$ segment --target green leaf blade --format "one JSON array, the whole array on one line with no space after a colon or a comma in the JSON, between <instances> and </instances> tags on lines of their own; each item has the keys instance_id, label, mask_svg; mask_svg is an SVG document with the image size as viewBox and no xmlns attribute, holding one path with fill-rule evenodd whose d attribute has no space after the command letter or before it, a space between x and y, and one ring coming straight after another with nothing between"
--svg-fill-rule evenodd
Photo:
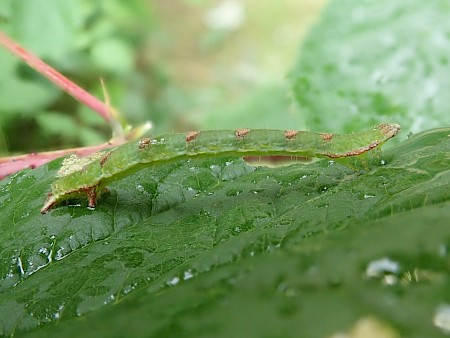
<instances>
[{"instance_id":1,"label":"green leaf blade","mask_svg":"<svg viewBox=\"0 0 450 338\"><path fill-rule=\"evenodd\" d=\"M429 320L440 304L445 287L440 281L448 278L448 269L439 256L439 248L446 246L445 227L439 219L447 214L449 174L449 129L440 129L419 134L380 155L350 162L319 161L311 164L297 164L273 169L261 167L255 170L240 160L219 159L199 160L169 164L142 171L111 185L95 210L88 210L83 202L73 201L43 216L38 212L60 160L35 170L22 172L0 184L3 204L0 220L3 243L1 247L0 312L2 318L1 329L4 334L23 333L43 325L35 334L75 334L74 326L86 331L94 322L110 334L120 328L109 326L111 317L129 331L134 324L128 311L132 308L136 321L150 321L140 332L155 334L177 332L175 326L194 335L207 335L207 328L225 335L244 330L249 320L259 324L253 333L283 331L288 336L301 326L304 334L330 334L338 329L348 329L364 316L372 315L397 332L411 332L404 319L396 315L381 300L403 284L386 289L382 278L374 283L363 277L369 263L386 257L410 265L395 276L399 281L414 273L414 259L426 259L418 268L423 278L432 280L415 291L407 291L399 306L411 302L422 293L428 295L427 303L418 310L414 328L421 332L436 333ZM324 311L319 323L311 311L299 310L316 308L320 304L327 304L329 311ZM355 290L365 297L365 305L350 296ZM192 324L198 307L206 320ZM239 309L246 313L246 321L232 317ZM422 235L431 224L433 237ZM424 255L412 252L412 248L423 248ZM338 305L351 310L334 313ZM320 266L320 274L312 273L312 266ZM216 305L224 301L228 303L226 307Z\"/></svg>"}]
</instances>

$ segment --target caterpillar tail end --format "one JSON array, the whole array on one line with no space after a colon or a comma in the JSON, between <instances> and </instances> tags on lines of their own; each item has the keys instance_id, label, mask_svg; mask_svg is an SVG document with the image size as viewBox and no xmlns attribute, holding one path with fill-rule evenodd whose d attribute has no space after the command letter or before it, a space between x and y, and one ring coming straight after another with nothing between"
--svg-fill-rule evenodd
<instances>
[{"instance_id":1,"label":"caterpillar tail end","mask_svg":"<svg viewBox=\"0 0 450 338\"><path fill-rule=\"evenodd\" d=\"M47 198L43 206L40 211L41 214L45 214L55 205L57 201L53 194L51 193L49 193Z\"/></svg>"}]
</instances>

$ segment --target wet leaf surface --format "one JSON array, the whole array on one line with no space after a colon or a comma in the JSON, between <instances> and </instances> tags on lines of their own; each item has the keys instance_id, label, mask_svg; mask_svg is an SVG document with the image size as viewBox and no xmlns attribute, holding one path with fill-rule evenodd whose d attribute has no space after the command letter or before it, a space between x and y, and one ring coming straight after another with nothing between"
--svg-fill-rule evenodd
<instances>
[{"instance_id":1,"label":"wet leaf surface","mask_svg":"<svg viewBox=\"0 0 450 338\"><path fill-rule=\"evenodd\" d=\"M25 333L36 336L76 336L96 330L101 335L196 336L233 336L244 332L251 336L322 336L351 331L356 325L378 325L394 334L412 337L437 336L442 332L438 327L450 303L448 286L449 272L450 128L428 131L412 137L401 145L383 152L336 162L323 160L308 164L299 163L277 168L253 167L238 159L220 159L182 162L144 170L111 185L95 210L88 210L85 201L73 201L42 216L39 211L60 160L38 169L23 171L0 184L1 201L0 330L2 335Z\"/></svg>"}]
</instances>

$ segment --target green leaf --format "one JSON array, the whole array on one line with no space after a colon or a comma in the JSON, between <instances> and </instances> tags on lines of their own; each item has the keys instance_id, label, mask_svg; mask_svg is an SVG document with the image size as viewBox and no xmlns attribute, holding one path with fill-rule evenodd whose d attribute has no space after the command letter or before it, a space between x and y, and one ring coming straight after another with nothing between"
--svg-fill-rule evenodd
<instances>
[{"instance_id":1,"label":"green leaf","mask_svg":"<svg viewBox=\"0 0 450 338\"><path fill-rule=\"evenodd\" d=\"M27 333L31 336L78 336L96 331L96 336L245 336L321 337L352 330L365 325L376 331L411 337L438 336L442 333L437 327L450 303L449 277L450 157L450 128L429 131L412 137L401 145L371 157L345 160L341 163L325 160L276 168L254 168L237 159L187 161L159 166L139 172L110 186L95 210L88 210L85 201L74 201L43 216L39 212L60 160L34 170L22 171L0 184L0 224L2 243L0 250L0 335Z\"/></svg>"},{"instance_id":2,"label":"green leaf","mask_svg":"<svg viewBox=\"0 0 450 338\"><path fill-rule=\"evenodd\" d=\"M37 124L48 134L53 136L64 135L65 138L70 139L76 139L79 133L78 128L78 123L72 116L68 116L57 112L48 111L44 111L39 114L36 118Z\"/></svg>"},{"instance_id":3,"label":"green leaf","mask_svg":"<svg viewBox=\"0 0 450 338\"><path fill-rule=\"evenodd\" d=\"M450 31L450 3L444 0L430 1L413 0L409 1L340 0L331 2L302 47L300 56L291 74L296 98L310 128L315 129L346 131L357 130L369 125L378 123L381 117L385 120L400 121L404 130L418 131L450 124L450 115L448 109L450 86L449 75Z\"/></svg>"},{"instance_id":4,"label":"green leaf","mask_svg":"<svg viewBox=\"0 0 450 338\"><path fill-rule=\"evenodd\" d=\"M17 77L17 71L20 61L12 58L7 52L0 48L0 63L2 66L2 75L0 78L0 107L0 122L2 122L7 118L15 117L28 114L29 115L35 114L36 107L40 107L53 101L58 96L58 91L49 84L41 81L36 82L28 79L24 79Z\"/></svg>"},{"instance_id":5,"label":"green leaf","mask_svg":"<svg viewBox=\"0 0 450 338\"><path fill-rule=\"evenodd\" d=\"M114 38L101 40L92 48L91 57L95 67L104 73L109 72L114 74L115 73L124 76L132 72L133 68L133 52L130 46L125 41Z\"/></svg>"},{"instance_id":6,"label":"green leaf","mask_svg":"<svg viewBox=\"0 0 450 338\"><path fill-rule=\"evenodd\" d=\"M210 111L206 114L197 116L196 125L200 125L204 127L203 129L236 129L244 126L250 128L264 128L285 129L289 126L294 126L297 130L303 123L303 117L296 111L291 108L292 104L292 100L285 95L289 90L287 85L277 83L273 84L260 85L258 88L248 91L243 99L238 101L212 107ZM203 90L203 99L195 103L199 106L209 105L214 98L223 97L223 91L222 93L209 89L209 91Z\"/></svg>"},{"instance_id":7,"label":"green leaf","mask_svg":"<svg viewBox=\"0 0 450 338\"><path fill-rule=\"evenodd\" d=\"M82 3L78 1L36 0L31 2L24 0L16 0L14 4L14 20L11 20L12 24L12 28L21 42L31 51L43 57L47 57L57 59L63 58L68 55L68 51L73 50L74 46L73 42L83 24L85 14ZM45 36L45 43L43 43L42 37Z\"/></svg>"}]
</instances>

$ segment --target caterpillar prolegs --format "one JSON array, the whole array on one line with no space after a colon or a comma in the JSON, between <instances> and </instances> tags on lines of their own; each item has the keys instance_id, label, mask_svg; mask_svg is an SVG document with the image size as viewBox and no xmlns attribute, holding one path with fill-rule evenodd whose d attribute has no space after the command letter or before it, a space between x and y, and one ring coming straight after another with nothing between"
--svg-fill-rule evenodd
<instances>
[{"instance_id":1,"label":"caterpillar prolegs","mask_svg":"<svg viewBox=\"0 0 450 338\"><path fill-rule=\"evenodd\" d=\"M54 206L62 201L87 195L89 207L95 207L99 195L108 184L142 169L160 164L196 157L228 157L284 155L289 156L321 157L338 158L358 155L377 147L400 132L400 126L396 124L381 124L368 131L349 134L336 134L289 130L250 129L198 131L176 134L170 134L152 138L145 138L110 149L98 152L83 158L72 155L64 160L51 186L51 190L40 212L45 213Z\"/></svg>"}]
</instances>

